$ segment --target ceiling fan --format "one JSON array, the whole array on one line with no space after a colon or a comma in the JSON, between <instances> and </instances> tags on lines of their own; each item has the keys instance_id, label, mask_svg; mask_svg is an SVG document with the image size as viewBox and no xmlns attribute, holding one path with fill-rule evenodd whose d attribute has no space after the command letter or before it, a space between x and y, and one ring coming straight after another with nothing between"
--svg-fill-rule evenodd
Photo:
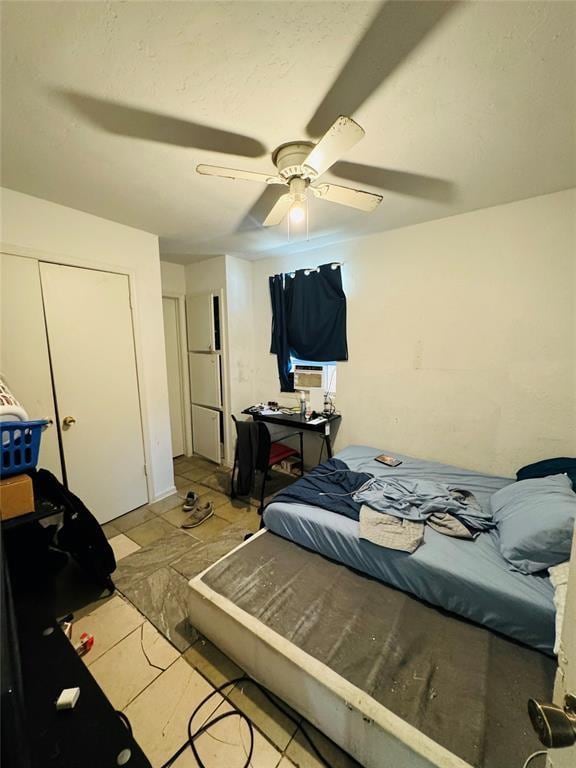
<instances>
[{"instance_id":1,"label":"ceiling fan","mask_svg":"<svg viewBox=\"0 0 576 768\"><path fill-rule=\"evenodd\" d=\"M363 129L349 117L337 117L342 111L352 115L412 53L443 19L463 4L456 0L386 0L381 3L372 20L306 125L305 130L310 138L319 137L328 125L333 124L318 142L297 141L281 145L271 154L277 172L265 174L206 165L197 166L198 173L261 182L267 187L242 220L237 233L257 225L271 226L280 222L289 211L292 222L305 217L307 194L369 212L381 202L381 196L360 190L319 181L319 177L330 167L332 175L361 184L419 198L441 202L452 199L455 187L451 181L408 171L375 167L339 160L340 156L358 142L364 135ZM260 157L266 154L266 147L257 139L177 117L65 89L56 89L55 95L100 130L131 138L245 157ZM284 185L290 189L276 201L272 200L274 189L272 185Z\"/></svg>"},{"instance_id":2,"label":"ceiling fan","mask_svg":"<svg viewBox=\"0 0 576 768\"><path fill-rule=\"evenodd\" d=\"M278 172L270 175L260 173L204 164L197 165L196 169L199 174L267 184L277 184L289 186L289 191L278 198L263 222L263 226L276 226L289 213L291 222L297 223L303 220L306 214L305 204L308 190L318 198L368 212L373 211L384 198L380 195L348 187L327 183L316 183L319 177L324 173L349 149L362 139L365 134L364 130L351 118L340 115L317 144L303 141L284 143L273 152L272 159Z\"/></svg>"}]
</instances>

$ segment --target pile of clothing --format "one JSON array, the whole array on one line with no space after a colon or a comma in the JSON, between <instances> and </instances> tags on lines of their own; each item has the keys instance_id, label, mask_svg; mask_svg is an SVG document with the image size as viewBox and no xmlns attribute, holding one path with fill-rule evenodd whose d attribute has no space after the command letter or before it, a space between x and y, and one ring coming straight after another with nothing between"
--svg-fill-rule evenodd
<instances>
[{"instance_id":1,"label":"pile of clothing","mask_svg":"<svg viewBox=\"0 0 576 768\"><path fill-rule=\"evenodd\" d=\"M382 546L413 553L423 541L425 525L429 526L440 533L458 538L473 539L482 531L494 527L491 515L483 510L472 493L464 489L455 488L432 480L403 478L381 478L374 477L362 485L352 496L354 501L361 503L359 515L360 537Z\"/></svg>"},{"instance_id":2,"label":"pile of clothing","mask_svg":"<svg viewBox=\"0 0 576 768\"><path fill-rule=\"evenodd\" d=\"M425 526L429 526L441 534L473 540L480 532L494 528L491 512L483 509L471 492L431 480L414 478L378 477L349 470L346 464L338 459L331 459L276 495L274 502L289 502L318 506L359 521L360 537L381 546L413 553L423 543Z\"/></svg>"}]
</instances>

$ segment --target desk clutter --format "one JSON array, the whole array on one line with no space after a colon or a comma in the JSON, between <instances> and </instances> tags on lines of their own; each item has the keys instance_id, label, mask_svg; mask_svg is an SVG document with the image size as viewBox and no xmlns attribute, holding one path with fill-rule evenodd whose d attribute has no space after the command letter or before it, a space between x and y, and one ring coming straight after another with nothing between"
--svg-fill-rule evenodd
<instances>
[{"instance_id":1,"label":"desk clutter","mask_svg":"<svg viewBox=\"0 0 576 768\"><path fill-rule=\"evenodd\" d=\"M264 415L270 415L283 414L287 415L301 412L299 406L294 408L284 407L280 407L277 402L270 401L267 403L262 403L256 404L245 409L245 413Z\"/></svg>"},{"instance_id":2,"label":"desk clutter","mask_svg":"<svg viewBox=\"0 0 576 768\"><path fill-rule=\"evenodd\" d=\"M280 406L277 402L272 401L256 404L245 409L244 413L252 415L267 416L294 415L300 415L310 424L316 425L326 422L331 415L335 415L335 409L331 401L325 400L325 407L323 411L315 410L311 409L304 397L301 397L299 405L292 407Z\"/></svg>"}]
</instances>

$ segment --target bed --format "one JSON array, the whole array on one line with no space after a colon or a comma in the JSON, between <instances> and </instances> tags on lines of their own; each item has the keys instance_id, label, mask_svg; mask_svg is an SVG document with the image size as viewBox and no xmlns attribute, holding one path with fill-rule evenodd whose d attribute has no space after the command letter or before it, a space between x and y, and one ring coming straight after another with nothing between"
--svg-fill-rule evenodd
<instances>
[{"instance_id":1,"label":"bed","mask_svg":"<svg viewBox=\"0 0 576 768\"><path fill-rule=\"evenodd\" d=\"M428 535L424 544L412 555L359 545L355 521L316 507L272 502L265 511L265 528L189 582L189 621L251 675L368 768L506 768L518 765L540 744L530 726L525 706L529 697L550 699L556 666L549 653L552 646L554 618L551 587L546 578L522 577L501 566L493 534L483 534L475 543ZM404 457L399 471L440 478L471 490L481 503L511 480ZM353 469L377 472L382 470L373 457L383 451L365 447L350 447L337 455Z\"/></svg>"},{"instance_id":2,"label":"bed","mask_svg":"<svg viewBox=\"0 0 576 768\"><path fill-rule=\"evenodd\" d=\"M357 521L315 506L272 502L264 512L264 521L269 530L298 544L438 606L517 640L551 655L554 644L554 618L553 589L547 574L525 575L513 570L499 553L496 531L481 533L474 542L443 536L427 526L423 545L412 554L386 549L359 538ZM374 457L386 451L362 446L350 446L336 455L353 470L378 475L431 479L460 487L472 492L484 507L492 494L512 481L507 479L393 453L404 462L397 468L386 467L375 461Z\"/></svg>"}]
</instances>

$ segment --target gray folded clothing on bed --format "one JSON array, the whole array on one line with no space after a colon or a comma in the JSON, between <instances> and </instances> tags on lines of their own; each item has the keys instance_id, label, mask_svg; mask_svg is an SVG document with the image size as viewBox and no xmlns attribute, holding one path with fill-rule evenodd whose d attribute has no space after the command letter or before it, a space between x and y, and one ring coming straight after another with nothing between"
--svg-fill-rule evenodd
<instances>
[{"instance_id":1,"label":"gray folded clothing on bed","mask_svg":"<svg viewBox=\"0 0 576 768\"><path fill-rule=\"evenodd\" d=\"M425 522L413 521L393 516L373 509L367 505L363 505L360 510L359 521L359 534L360 538L367 540L379 546L412 553L419 547L423 540Z\"/></svg>"},{"instance_id":2,"label":"gray folded clothing on bed","mask_svg":"<svg viewBox=\"0 0 576 768\"><path fill-rule=\"evenodd\" d=\"M474 539L479 535L480 531L471 529L455 516L449 513L434 513L427 519L426 523L435 530L440 533L457 538L466 539Z\"/></svg>"}]
</instances>

